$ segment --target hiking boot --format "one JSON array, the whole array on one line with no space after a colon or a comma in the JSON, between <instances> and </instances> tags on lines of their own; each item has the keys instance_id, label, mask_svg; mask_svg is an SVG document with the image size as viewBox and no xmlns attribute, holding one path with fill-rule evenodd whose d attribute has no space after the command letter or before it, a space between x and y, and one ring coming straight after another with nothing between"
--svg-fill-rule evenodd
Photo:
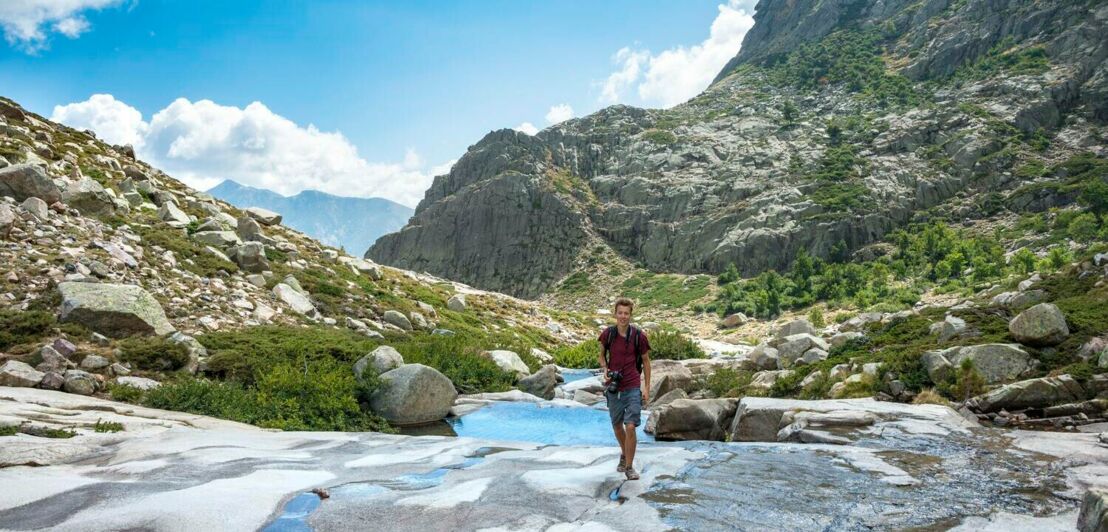
<instances>
[{"instance_id":1,"label":"hiking boot","mask_svg":"<svg viewBox=\"0 0 1108 532\"><path fill-rule=\"evenodd\" d=\"M640 476L633 467L626 467L625 471L625 475L627 480L639 480Z\"/></svg>"},{"instance_id":2,"label":"hiking boot","mask_svg":"<svg viewBox=\"0 0 1108 532\"><path fill-rule=\"evenodd\" d=\"M622 473L626 471L625 456L621 455L617 466L616 471Z\"/></svg>"}]
</instances>

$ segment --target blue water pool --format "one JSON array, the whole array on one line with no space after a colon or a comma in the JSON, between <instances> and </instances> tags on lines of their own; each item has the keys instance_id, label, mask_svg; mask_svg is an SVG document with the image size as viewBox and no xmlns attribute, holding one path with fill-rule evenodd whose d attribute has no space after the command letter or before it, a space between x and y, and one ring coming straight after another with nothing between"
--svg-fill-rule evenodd
<instances>
[{"instance_id":1,"label":"blue water pool","mask_svg":"<svg viewBox=\"0 0 1108 532\"><path fill-rule=\"evenodd\" d=\"M452 418L448 420L457 436L510 441L525 441L548 445L616 445L607 411L584 407L569 407L542 405L531 403L496 403L459 418ZM653 437L642 431L646 421L646 413L637 432L639 441L654 441Z\"/></svg>"},{"instance_id":2,"label":"blue water pool","mask_svg":"<svg viewBox=\"0 0 1108 532\"><path fill-rule=\"evenodd\" d=\"M569 383L591 377L593 376L593 370L589 369L562 369L561 372L565 383Z\"/></svg>"}]
</instances>

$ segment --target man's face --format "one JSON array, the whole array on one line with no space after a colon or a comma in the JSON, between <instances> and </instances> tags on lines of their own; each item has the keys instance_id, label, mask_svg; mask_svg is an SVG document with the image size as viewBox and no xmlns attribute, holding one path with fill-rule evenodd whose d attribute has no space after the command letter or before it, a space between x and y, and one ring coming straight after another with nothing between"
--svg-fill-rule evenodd
<instances>
[{"instance_id":1,"label":"man's face","mask_svg":"<svg viewBox=\"0 0 1108 532\"><path fill-rule=\"evenodd\" d=\"M618 325L623 326L628 326L631 318L631 308L626 306L617 306L616 308L615 315Z\"/></svg>"}]
</instances>

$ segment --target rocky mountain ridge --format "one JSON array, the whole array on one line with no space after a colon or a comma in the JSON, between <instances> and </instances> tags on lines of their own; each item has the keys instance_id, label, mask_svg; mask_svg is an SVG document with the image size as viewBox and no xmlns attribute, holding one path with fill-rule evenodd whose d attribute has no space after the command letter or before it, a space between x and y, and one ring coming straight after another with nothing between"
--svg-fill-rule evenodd
<instances>
[{"instance_id":1,"label":"rocky mountain ridge","mask_svg":"<svg viewBox=\"0 0 1108 532\"><path fill-rule=\"evenodd\" d=\"M838 244L856 250L911 222L945 216L984 216L977 204L990 195L1011 211L1041 210L1071 202L1074 196L1042 185L1060 176L1018 175L1015 170L1032 159L1048 166L1084 151L1105 155L1104 122L1108 47L1103 40L1108 10L1096 2L933 2L759 2L754 26L737 56L703 94L669 110L646 110L617 105L530 135L508 130L492 132L472 147L446 175L437 177L405 229L381 238L365 256L381 262L430 272L479 286L534 299L583 267L598 245L654 272L718 273L734 263L745 276L787 267L800 250L827 259Z\"/></svg>"}]
</instances>

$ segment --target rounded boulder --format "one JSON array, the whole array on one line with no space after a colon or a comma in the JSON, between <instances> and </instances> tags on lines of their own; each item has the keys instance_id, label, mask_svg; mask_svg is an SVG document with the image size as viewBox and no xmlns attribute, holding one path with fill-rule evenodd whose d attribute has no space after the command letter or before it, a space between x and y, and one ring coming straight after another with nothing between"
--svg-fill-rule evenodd
<instances>
[{"instance_id":1,"label":"rounded boulder","mask_svg":"<svg viewBox=\"0 0 1108 532\"><path fill-rule=\"evenodd\" d=\"M443 419L449 412L458 394L451 381L444 375L433 368L419 364L407 364L380 375L381 383L370 399L370 407L394 425L416 425L428 423Z\"/></svg>"}]
</instances>

